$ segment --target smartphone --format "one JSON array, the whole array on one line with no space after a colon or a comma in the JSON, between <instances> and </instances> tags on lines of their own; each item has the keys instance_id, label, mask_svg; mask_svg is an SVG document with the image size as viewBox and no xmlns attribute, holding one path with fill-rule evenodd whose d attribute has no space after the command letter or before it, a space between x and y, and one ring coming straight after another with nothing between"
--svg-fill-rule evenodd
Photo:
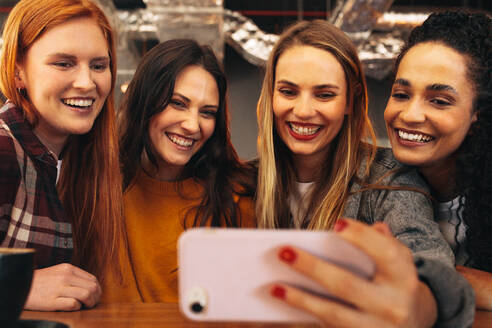
<instances>
[{"instance_id":1,"label":"smartphone","mask_svg":"<svg viewBox=\"0 0 492 328\"><path fill-rule=\"evenodd\" d=\"M269 286L276 282L284 282L325 297L330 297L321 285L293 270L279 260L277 254L280 247L290 245L298 247L353 272L358 275L370 280L375 273L375 265L371 258L357 248L331 232L321 231L293 230L234 229L220 228L193 228L182 233L178 241L178 263L179 307L184 316L192 320L203 321L245 321L268 322L318 322L315 317L303 311L293 308L271 296Z\"/></svg>"}]
</instances>

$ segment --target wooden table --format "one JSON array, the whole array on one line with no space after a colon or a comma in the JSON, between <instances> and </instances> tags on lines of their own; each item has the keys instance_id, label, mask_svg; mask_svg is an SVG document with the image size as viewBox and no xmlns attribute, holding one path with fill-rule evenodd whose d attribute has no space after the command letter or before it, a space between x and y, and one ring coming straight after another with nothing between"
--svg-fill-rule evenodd
<instances>
[{"instance_id":1,"label":"wooden table","mask_svg":"<svg viewBox=\"0 0 492 328\"><path fill-rule=\"evenodd\" d=\"M21 319L32 320L44 320L55 321L67 324L72 328L138 328L142 327L183 328L198 328L202 327L231 328L310 328L317 327L316 325L298 324L277 324L255 323L202 323L187 321L180 313L177 304L171 303L123 303L119 304L102 304L93 309L74 312L44 312L24 311L21 316ZM474 328L488 328L492 327L492 312L477 311Z\"/></svg>"},{"instance_id":2,"label":"wooden table","mask_svg":"<svg viewBox=\"0 0 492 328\"><path fill-rule=\"evenodd\" d=\"M101 304L92 309L73 312L46 312L24 311L21 315L21 319L34 320L44 320L55 321L67 324L72 328L150 328L154 327L169 328L213 328L288 328L292 327L307 328L319 327L317 325L295 324L297 325L254 323L202 323L189 321L182 316L176 303L122 303L116 304Z\"/></svg>"}]
</instances>

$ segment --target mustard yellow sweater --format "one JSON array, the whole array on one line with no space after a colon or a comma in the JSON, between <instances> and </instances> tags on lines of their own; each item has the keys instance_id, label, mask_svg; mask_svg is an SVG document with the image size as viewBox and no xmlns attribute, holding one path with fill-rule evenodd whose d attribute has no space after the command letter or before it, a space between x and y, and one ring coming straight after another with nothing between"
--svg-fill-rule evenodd
<instances>
[{"instance_id":1,"label":"mustard yellow sweater","mask_svg":"<svg viewBox=\"0 0 492 328\"><path fill-rule=\"evenodd\" d=\"M102 285L103 291L102 302L177 302L178 298L177 273L177 241L180 233L184 231L184 218L188 210L198 204L203 188L191 179L183 180L178 193L176 183L156 180L141 172L137 176L135 183L129 187L124 196L126 229L128 241L128 252L122 249L120 256L122 280L113 274L108 274ZM254 206L251 198L237 197L242 220L242 227L254 227L256 223L254 217ZM194 217L194 210L189 216L189 221L186 226L190 226Z\"/></svg>"}]
</instances>

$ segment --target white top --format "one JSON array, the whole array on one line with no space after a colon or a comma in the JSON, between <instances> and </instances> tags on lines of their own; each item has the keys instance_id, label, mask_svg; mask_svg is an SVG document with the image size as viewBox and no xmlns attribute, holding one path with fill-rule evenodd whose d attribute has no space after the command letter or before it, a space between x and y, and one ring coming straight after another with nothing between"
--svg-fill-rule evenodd
<instances>
[{"instance_id":1,"label":"white top","mask_svg":"<svg viewBox=\"0 0 492 328\"><path fill-rule=\"evenodd\" d=\"M303 219L308 207L308 203L304 200L308 198L308 194L315 182L296 182L297 193L293 195L289 195L288 200L289 203L294 225L296 229L300 229L302 224Z\"/></svg>"},{"instance_id":2,"label":"white top","mask_svg":"<svg viewBox=\"0 0 492 328\"><path fill-rule=\"evenodd\" d=\"M466 251L466 230L467 228L465 224L462 220L462 208L458 216L459 201L459 197L458 197L450 201L437 204L436 212L437 220L441 231L444 237L454 252L456 260L456 265L464 265L468 258Z\"/></svg>"}]
</instances>

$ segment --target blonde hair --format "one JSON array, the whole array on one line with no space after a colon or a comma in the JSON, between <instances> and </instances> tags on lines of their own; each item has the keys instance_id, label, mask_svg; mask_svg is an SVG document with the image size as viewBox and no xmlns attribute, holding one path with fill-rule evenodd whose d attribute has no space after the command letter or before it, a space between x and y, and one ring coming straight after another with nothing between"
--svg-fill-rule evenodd
<instances>
[{"instance_id":1,"label":"blonde hair","mask_svg":"<svg viewBox=\"0 0 492 328\"><path fill-rule=\"evenodd\" d=\"M309 223L305 219L304 228L315 230L330 229L336 221L343 213L349 193L350 184L357 176L359 168L365 157L367 165L365 173L367 173L376 151L376 138L367 111L367 88L364 76L356 50L350 39L341 31L326 21L316 20L299 22L286 30L280 37L273 49L268 60L263 84L257 108L258 124L259 128L258 141L259 169L256 208L258 226L264 228L284 228L292 225L287 198L294 190L296 176L290 158L290 152L275 131L272 103L275 78L275 70L279 57L288 49L295 46L310 46L330 52L342 66L347 83L347 102L349 111L338 134L332 142L330 153L319 173L319 178L313 190L305 218L310 217ZM367 137L371 140L372 145L363 142Z\"/></svg>"},{"instance_id":2,"label":"blonde hair","mask_svg":"<svg viewBox=\"0 0 492 328\"><path fill-rule=\"evenodd\" d=\"M60 199L73 227L74 249L73 262L102 278L108 261L114 268L118 262L118 250L123 231L122 214L122 193L113 95L116 78L116 53L112 29L109 22L101 9L95 4L88 0L20 0L10 13L4 27L3 36L4 43L0 60L0 88L4 96L22 110L28 121L35 127L39 115L27 95L16 90L15 79L15 65L22 62L31 46L49 29L75 18L88 17L98 24L106 40L110 58L110 68L112 76L111 90L91 130L83 135L71 135L64 150L63 161L58 188Z\"/></svg>"}]
</instances>

